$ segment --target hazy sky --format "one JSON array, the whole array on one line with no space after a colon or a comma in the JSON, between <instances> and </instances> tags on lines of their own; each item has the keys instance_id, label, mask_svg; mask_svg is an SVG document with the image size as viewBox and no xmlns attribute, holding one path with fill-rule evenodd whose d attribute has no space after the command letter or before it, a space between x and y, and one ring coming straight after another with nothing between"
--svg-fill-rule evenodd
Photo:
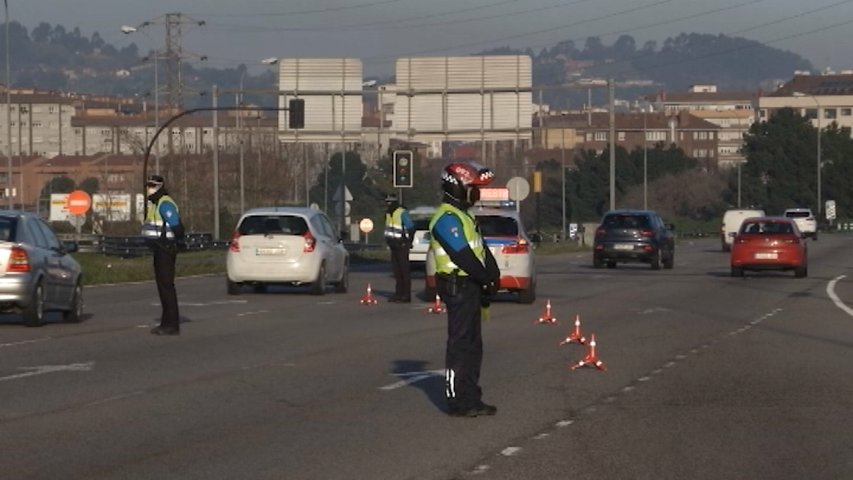
<instances>
[{"instance_id":1,"label":"hazy sky","mask_svg":"<svg viewBox=\"0 0 853 480\"><path fill-rule=\"evenodd\" d=\"M78 26L86 37L97 31L107 41L121 47L135 41L143 52L150 48L163 48L165 41L164 14L182 13L186 22L205 21L206 27L184 27L184 49L208 57L210 66L221 68L244 64L255 67L266 57L354 57L363 59L366 75L392 73L395 57L433 55L463 55L498 46L530 47L537 51L563 40L573 40L580 48L588 36L598 36L609 46L621 33L633 36L639 46L650 39L659 42L683 32L722 34L745 37L802 55L818 68L853 69L853 0L403 0L245 0L235 1L213 0L8 0L10 18L32 30L39 22L62 25L69 30ZM155 22L140 33L124 36L119 29L124 24L135 26L147 21Z\"/></svg>"}]
</instances>

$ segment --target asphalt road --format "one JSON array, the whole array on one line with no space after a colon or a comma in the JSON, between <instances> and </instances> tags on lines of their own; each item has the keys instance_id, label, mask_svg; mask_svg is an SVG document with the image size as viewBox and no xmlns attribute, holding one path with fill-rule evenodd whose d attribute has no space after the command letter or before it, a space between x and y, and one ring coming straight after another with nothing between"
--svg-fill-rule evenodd
<instances>
[{"instance_id":1,"label":"asphalt road","mask_svg":"<svg viewBox=\"0 0 853 480\"><path fill-rule=\"evenodd\" d=\"M450 418L443 413L444 316L425 313L429 303L362 305L358 302L368 282L381 300L393 291L393 280L383 268L362 268L351 275L351 292L314 297L291 288L227 297L222 276L178 280L183 321L181 337L156 337L147 333L160 314L153 283L87 288L85 322L66 326L57 320L37 330L20 326L11 315L0 321L0 478L79 479L440 479L463 478L508 479L822 479L853 478L853 291L851 235L822 235L810 248L809 278L795 279L792 273L747 274L745 279L729 277L728 256L720 252L718 240L681 241L677 249L675 270L652 271L641 265L592 270L590 253L539 258L539 298L533 306L518 305L506 296L495 303L484 330L485 354L482 381L484 400L499 407L496 417ZM575 314L580 316L583 334L596 334L597 353L609 370L568 368L586 354L585 346L557 344L570 332ZM559 324L535 324L549 298Z\"/></svg>"}]
</instances>

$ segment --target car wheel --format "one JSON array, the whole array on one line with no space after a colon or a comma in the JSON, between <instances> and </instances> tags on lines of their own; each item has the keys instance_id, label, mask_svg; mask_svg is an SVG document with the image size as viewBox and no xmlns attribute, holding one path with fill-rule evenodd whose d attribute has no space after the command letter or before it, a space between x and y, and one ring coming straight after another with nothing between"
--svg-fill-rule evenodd
<instances>
[{"instance_id":1,"label":"car wheel","mask_svg":"<svg viewBox=\"0 0 853 480\"><path fill-rule=\"evenodd\" d=\"M603 267L603 263L602 259L599 256L595 255L593 257L593 267L599 269Z\"/></svg>"},{"instance_id":2,"label":"car wheel","mask_svg":"<svg viewBox=\"0 0 853 480\"><path fill-rule=\"evenodd\" d=\"M347 293L349 284L348 279L348 264L345 263L343 269L342 275L340 281L335 283L335 292L340 293Z\"/></svg>"},{"instance_id":3,"label":"car wheel","mask_svg":"<svg viewBox=\"0 0 853 480\"><path fill-rule=\"evenodd\" d=\"M23 314L24 323L28 326L33 327L37 327L43 325L44 321L44 308L45 294L42 282L39 282L36 286L30 304L24 309Z\"/></svg>"},{"instance_id":4,"label":"car wheel","mask_svg":"<svg viewBox=\"0 0 853 480\"><path fill-rule=\"evenodd\" d=\"M658 249L653 256L651 260L651 269L654 270L660 270L661 266L661 254L660 249Z\"/></svg>"},{"instance_id":5,"label":"car wheel","mask_svg":"<svg viewBox=\"0 0 853 480\"><path fill-rule=\"evenodd\" d=\"M79 280L74 288L72 300L68 310L63 313L63 321L69 323L77 323L81 321L84 307L83 296L83 288Z\"/></svg>"},{"instance_id":6,"label":"car wheel","mask_svg":"<svg viewBox=\"0 0 853 480\"><path fill-rule=\"evenodd\" d=\"M723 242L722 245L722 251L725 252L729 252L731 249L729 245L727 243Z\"/></svg>"},{"instance_id":7,"label":"car wheel","mask_svg":"<svg viewBox=\"0 0 853 480\"><path fill-rule=\"evenodd\" d=\"M744 275L744 271L742 268L736 267L731 267L731 276L734 277L743 277Z\"/></svg>"},{"instance_id":8,"label":"car wheel","mask_svg":"<svg viewBox=\"0 0 853 480\"><path fill-rule=\"evenodd\" d=\"M802 266L794 269L795 277L798 278L802 278L807 277L808 272L807 270L807 266Z\"/></svg>"},{"instance_id":9,"label":"car wheel","mask_svg":"<svg viewBox=\"0 0 853 480\"><path fill-rule=\"evenodd\" d=\"M239 295L241 292L241 284L236 282L231 281L230 279L226 278L227 288L227 294L230 295Z\"/></svg>"},{"instance_id":10,"label":"car wheel","mask_svg":"<svg viewBox=\"0 0 853 480\"><path fill-rule=\"evenodd\" d=\"M313 283L310 291L312 295L324 295L325 291L326 281L326 275L325 264L321 264L318 274L317 279Z\"/></svg>"},{"instance_id":11,"label":"car wheel","mask_svg":"<svg viewBox=\"0 0 853 480\"><path fill-rule=\"evenodd\" d=\"M530 288L523 290L518 291L518 302L521 304L531 304L535 302L536 298L536 289L535 284L531 284Z\"/></svg>"},{"instance_id":12,"label":"car wheel","mask_svg":"<svg viewBox=\"0 0 853 480\"><path fill-rule=\"evenodd\" d=\"M608 269L614 269L618 266L617 265L616 261L611 260L607 262L606 265Z\"/></svg>"},{"instance_id":13,"label":"car wheel","mask_svg":"<svg viewBox=\"0 0 853 480\"><path fill-rule=\"evenodd\" d=\"M663 262L663 267L666 269L672 269L674 266L674 251L675 250L671 251L669 255Z\"/></svg>"},{"instance_id":14,"label":"car wheel","mask_svg":"<svg viewBox=\"0 0 853 480\"><path fill-rule=\"evenodd\" d=\"M818 240L818 234L819 233L815 232L812 237L813 242Z\"/></svg>"}]
</instances>

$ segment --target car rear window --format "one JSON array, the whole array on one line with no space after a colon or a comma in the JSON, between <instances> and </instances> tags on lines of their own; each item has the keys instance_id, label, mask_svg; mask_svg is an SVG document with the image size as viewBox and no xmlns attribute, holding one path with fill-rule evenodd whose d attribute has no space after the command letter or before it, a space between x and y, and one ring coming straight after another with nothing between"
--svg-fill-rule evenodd
<instances>
[{"instance_id":1,"label":"car rear window","mask_svg":"<svg viewBox=\"0 0 853 480\"><path fill-rule=\"evenodd\" d=\"M518 225L514 218L501 216L490 216L488 215L482 216L477 215L477 221L481 233L484 237L495 236L518 236L519 232Z\"/></svg>"},{"instance_id":2,"label":"car rear window","mask_svg":"<svg viewBox=\"0 0 853 480\"><path fill-rule=\"evenodd\" d=\"M431 219L429 218L417 218L413 219L414 226L414 230L429 230L429 224Z\"/></svg>"},{"instance_id":3,"label":"car rear window","mask_svg":"<svg viewBox=\"0 0 853 480\"><path fill-rule=\"evenodd\" d=\"M749 223L744 223L741 229L741 233L752 234L763 234L767 235L774 234L782 234L795 233L792 224L785 222L751 222Z\"/></svg>"},{"instance_id":4,"label":"car rear window","mask_svg":"<svg viewBox=\"0 0 853 480\"><path fill-rule=\"evenodd\" d=\"M785 216L791 218L806 218L812 216L811 212L805 211L787 211L789 212L785 212Z\"/></svg>"},{"instance_id":5,"label":"car rear window","mask_svg":"<svg viewBox=\"0 0 853 480\"><path fill-rule=\"evenodd\" d=\"M280 215L258 215L254 216L245 217L238 227L238 232L242 235L262 235L271 234L304 235L309 229L303 217Z\"/></svg>"},{"instance_id":6,"label":"car rear window","mask_svg":"<svg viewBox=\"0 0 853 480\"><path fill-rule=\"evenodd\" d=\"M648 217L644 215L609 215L604 218L603 224L605 227L614 228L630 229L649 228L650 226L650 222Z\"/></svg>"},{"instance_id":7,"label":"car rear window","mask_svg":"<svg viewBox=\"0 0 853 480\"><path fill-rule=\"evenodd\" d=\"M3 217L0 220L0 241L14 241L17 225L17 218Z\"/></svg>"}]
</instances>

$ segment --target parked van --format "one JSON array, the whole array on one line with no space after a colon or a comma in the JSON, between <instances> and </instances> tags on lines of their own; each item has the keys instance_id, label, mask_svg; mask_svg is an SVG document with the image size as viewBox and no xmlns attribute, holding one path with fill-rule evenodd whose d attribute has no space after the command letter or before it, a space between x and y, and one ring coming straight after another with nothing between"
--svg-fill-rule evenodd
<instances>
[{"instance_id":1,"label":"parked van","mask_svg":"<svg viewBox=\"0 0 853 480\"><path fill-rule=\"evenodd\" d=\"M756 209L732 209L726 211L723 217L721 227L721 243L722 251L726 252L730 251L734 236L736 235L742 224L745 219L753 217L761 217L765 216L764 210Z\"/></svg>"}]
</instances>

